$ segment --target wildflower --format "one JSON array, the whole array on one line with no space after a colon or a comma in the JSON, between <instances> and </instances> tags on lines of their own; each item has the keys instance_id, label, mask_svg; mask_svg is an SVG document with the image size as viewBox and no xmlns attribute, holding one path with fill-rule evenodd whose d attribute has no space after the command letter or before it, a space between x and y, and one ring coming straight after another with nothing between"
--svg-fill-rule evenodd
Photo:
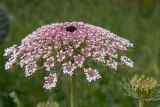
<instances>
[{"instance_id":1,"label":"wildflower","mask_svg":"<svg viewBox=\"0 0 160 107\"><path fill-rule=\"evenodd\" d=\"M129 67L133 68L133 61L132 63L131 59L129 59L129 58L125 56L121 56L121 63Z\"/></svg>"},{"instance_id":2,"label":"wildflower","mask_svg":"<svg viewBox=\"0 0 160 107\"><path fill-rule=\"evenodd\" d=\"M24 38L19 46L15 45L11 47L6 49L4 56L10 57L8 61L5 66L5 69L8 70L15 66L19 64L23 68L25 68L25 75L30 76L35 73L39 69L44 67L47 71L52 72L52 68L56 67L65 74L72 76L75 72L77 68L84 68L86 77L89 82L94 81L102 77L96 69L92 70L93 69L86 68L85 63L88 59L104 65L109 67L117 71L118 65L118 60L119 62L118 53L120 51L127 51L127 49L133 47L133 44L126 39L120 37L103 28L94 26L86 23L80 22L66 22L64 23L57 23L43 26L39 28ZM133 63L130 59L125 56L123 56L120 63L128 66L133 68ZM38 66L40 60L43 64L43 66ZM48 90L54 86L47 88Z\"/></svg>"},{"instance_id":3,"label":"wildflower","mask_svg":"<svg viewBox=\"0 0 160 107\"><path fill-rule=\"evenodd\" d=\"M56 58L57 56L57 61L60 62L61 62L65 59L66 55L65 57L65 51L64 53L61 49L59 53L58 52Z\"/></svg>"},{"instance_id":4,"label":"wildflower","mask_svg":"<svg viewBox=\"0 0 160 107\"><path fill-rule=\"evenodd\" d=\"M64 63L62 69L63 67L63 73L66 74L67 74L71 76L73 75L73 72L76 68L76 66L70 62L66 63Z\"/></svg>"},{"instance_id":5,"label":"wildflower","mask_svg":"<svg viewBox=\"0 0 160 107\"><path fill-rule=\"evenodd\" d=\"M16 64L16 60L11 60L7 62L6 62L5 66L5 70L9 70L10 69Z\"/></svg>"},{"instance_id":6,"label":"wildflower","mask_svg":"<svg viewBox=\"0 0 160 107\"><path fill-rule=\"evenodd\" d=\"M50 46L48 47L42 47L45 49L39 49L39 51L40 55L45 54L43 56L44 59L50 57L52 54L52 47ZM41 57L42 56L40 56L40 57Z\"/></svg>"},{"instance_id":7,"label":"wildflower","mask_svg":"<svg viewBox=\"0 0 160 107\"><path fill-rule=\"evenodd\" d=\"M6 62L5 66L5 70L9 70L10 69L15 65L16 65L17 61L17 57L13 55L14 56L10 57L8 62Z\"/></svg>"},{"instance_id":8,"label":"wildflower","mask_svg":"<svg viewBox=\"0 0 160 107\"><path fill-rule=\"evenodd\" d=\"M88 49L81 49L82 55L87 58L91 56L91 52L90 49L86 48Z\"/></svg>"},{"instance_id":9,"label":"wildflower","mask_svg":"<svg viewBox=\"0 0 160 107\"><path fill-rule=\"evenodd\" d=\"M96 61L105 63L105 56L106 54L104 49L103 48L98 50L97 50L92 53L92 56Z\"/></svg>"},{"instance_id":10,"label":"wildflower","mask_svg":"<svg viewBox=\"0 0 160 107\"><path fill-rule=\"evenodd\" d=\"M112 69L117 70L117 68L118 62L117 62L114 60L110 60L112 59L108 60L107 61L107 66L108 66Z\"/></svg>"},{"instance_id":11,"label":"wildflower","mask_svg":"<svg viewBox=\"0 0 160 107\"><path fill-rule=\"evenodd\" d=\"M17 48L16 50L17 45L13 45L12 47L5 49L5 51L4 56L8 56L14 53L16 53Z\"/></svg>"},{"instance_id":12,"label":"wildflower","mask_svg":"<svg viewBox=\"0 0 160 107\"><path fill-rule=\"evenodd\" d=\"M79 55L73 57L74 59L74 61L77 67L82 67L85 59L84 58L83 56Z\"/></svg>"},{"instance_id":13,"label":"wildflower","mask_svg":"<svg viewBox=\"0 0 160 107\"><path fill-rule=\"evenodd\" d=\"M45 64L44 62L44 67L46 67L46 70L49 71L50 71L50 69L54 67L55 63L54 65L54 58L53 57L49 57L48 59L47 57Z\"/></svg>"},{"instance_id":14,"label":"wildflower","mask_svg":"<svg viewBox=\"0 0 160 107\"><path fill-rule=\"evenodd\" d=\"M31 54L30 52L25 54L23 55L25 56L21 57L20 64L21 68L25 65L26 65L34 61L34 56L32 55Z\"/></svg>"},{"instance_id":15,"label":"wildflower","mask_svg":"<svg viewBox=\"0 0 160 107\"><path fill-rule=\"evenodd\" d=\"M55 72L54 74L49 74L49 76L48 77L44 77L45 81L44 86L45 89L50 89L54 87L56 87L57 80L57 76Z\"/></svg>"},{"instance_id":16,"label":"wildflower","mask_svg":"<svg viewBox=\"0 0 160 107\"><path fill-rule=\"evenodd\" d=\"M86 79L90 82L92 81L96 81L96 80L101 78L101 77L97 70L96 69L86 68L88 69L84 69L85 75L86 75Z\"/></svg>"},{"instance_id":17,"label":"wildflower","mask_svg":"<svg viewBox=\"0 0 160 107\"><path fill-rule=\"evenodd\" d=\"M66 55L70 56L70 58L73 54L74 50L71 46L67 47L66 48L66 52L65 50Z\"/></svg>"},{"instance_id":18,"label":"wildflower","mask_svg":"<svg viewBox=\"0 0 160 107\"><path fill-rule=\"evenodd\" d=\"M30 76L35 73L37 69L37 66L36 62L33 62L25 66L25 75L26 77Z\"/></svg>"}]
</instances>

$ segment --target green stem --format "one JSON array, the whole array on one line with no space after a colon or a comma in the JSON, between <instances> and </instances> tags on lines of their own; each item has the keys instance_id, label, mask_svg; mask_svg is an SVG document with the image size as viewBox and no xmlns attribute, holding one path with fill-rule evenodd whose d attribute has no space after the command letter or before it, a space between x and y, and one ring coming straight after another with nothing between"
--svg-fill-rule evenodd
<instances>
[{"instance_id":1,"label":"green stem","mask_svg":"<svg viewBox=\"0 0 160 107\"><path fill-rule=\"evenodd\" d=\"M144 103L145 102L141 99L139 99L139 107L143 107Z\"/></svg>"},{"instance_id":2,"label":"green stem","mask_svg":"<svg viewBox=\"0 0 160 107\"><path fill-rule=\"evenodd\" d=\"M69 78L71 79L71 84L70 82L71 86L70 84L71 90L71 107L75 107L75 88L74 77Z\"/></svg>"}]
</instances>

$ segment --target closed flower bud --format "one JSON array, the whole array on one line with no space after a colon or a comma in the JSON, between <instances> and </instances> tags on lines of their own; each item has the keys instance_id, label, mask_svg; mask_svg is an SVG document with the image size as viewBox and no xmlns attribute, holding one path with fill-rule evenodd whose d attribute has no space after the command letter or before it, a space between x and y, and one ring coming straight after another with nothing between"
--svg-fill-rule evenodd
<instances>
[{"instance_id":1,"label":"closed flower bud","mask_svg":"<svg viewBox=\"0 0 160 107\"><path fill-rule=\"evenodd\" d=\"M135 75L130 79L131 80L125 81L123 85L126 90L130 96L140 99L145 100L143 101L159 100L160 96L160 91L158 89L159 86L157 80L152 77L148 77L144 75Z\"/></svg>"}]
</instances>

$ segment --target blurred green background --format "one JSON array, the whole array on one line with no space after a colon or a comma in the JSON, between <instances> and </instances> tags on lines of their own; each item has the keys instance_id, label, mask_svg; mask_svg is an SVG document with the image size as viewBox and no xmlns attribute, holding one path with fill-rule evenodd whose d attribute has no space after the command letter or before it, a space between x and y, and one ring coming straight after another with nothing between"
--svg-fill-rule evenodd
<instances>
[{"instance_id":1,"label":"blurred green background","mask_svg":"<svg viewBox=\"0 0 160 107\"><path fill-rule=\"evenodd\" d=\"M37 102L45 101L49 100L58 102L60 105L60 107L70 107L70 95L69 82L67 77L63 77L59 83L57 88L51 91L47 91L43 89L43 80L44 74L40 73L35 76L29 78L25 78L22 69L16 68L9 72L4 71L4 64L7 59L3 57L4 49L14 44L20 44L22 38L33 31L37 28L45 24L68 21L82 21L106 28L115 33L130 40L134 44L134 48L130 50L127 54L132 58L135 63L134 69L127 69L123 67L119 68L117 72L111 71L110 69L104 68L99 65L95 65L100 71L103 78L97 82L91 83L87 82L83 75L79 74L76 75L76 101L77 107L137 107L137 101L126 95L120 83L122 79L135 73L145 73L154 76L160 80L160 11L160 0L0 0L0 5L6 12L9 16L10 20L10 31L6 38L2 42L2 37L0 44L0 107L17 107L17 106L14 100L17 99L19 100L21 107L36 107ZM144 107L160 107L160 102L154 102L146 103ZM15 92L14 99L9 93Z\"/></svg>"}]
</instances>

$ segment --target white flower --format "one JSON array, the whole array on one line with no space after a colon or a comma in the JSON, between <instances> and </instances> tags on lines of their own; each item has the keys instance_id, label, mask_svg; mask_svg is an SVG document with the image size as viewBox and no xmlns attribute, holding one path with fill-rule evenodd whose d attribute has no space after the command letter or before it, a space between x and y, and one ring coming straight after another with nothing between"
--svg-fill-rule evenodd
<instances>
[{"instance_id":1,"label":"white flower","mask_svg":"<svg viewBox=\"0 0 160 107\"><path fill-rule=\"evenodd\" d=\"M12 53L15 54L17 49L16 50L17 45L13 45L12 47L5 49L5 51L4 56L8 56L12 54Z\"/></svg>"},{"instance_id":2,"label":"white flower","mask_svg":"<svg viewBox=\"0 0 160 107\"><path fill-rule=\"evenodd\" d=\"M67 54L65 55L72 56L74 51L72 47L70 45L68 48L67 47L65 52Z\"/></svg>"},{"instance_id":3,"label":"white flower","mask_svg":"<svg viewBox=\"0 0 160 107\"><path fill-rule=\"evenodd\" d=\"M92 56L96 61L100 62L105 63L105 52L103 48L101 49L99 49L93 52Z\"/></svg>"},{"instance_id":4,"label":"white flower","mask_svg":"<svg viewBox=\"0 0 160 107\"><path fill-rule=\"evenodd\" d=\"M117 58L118 56L118 54L117 54L115 49L113 48L107 48L106 53L107 53L109 57L113 58Z\"/></svg>"},{"instance_id":5,"label":"white flower","mask_svg":"<svg viewBox=\"0 0 160 107\"><path fill-rule=\"evenodd\" d=\"M13 57L9 58L8 62L6 62L5 66L5 70L9 70L10 69L15 65L16 65L17 61L17 57L15 56L11 56Z\"/></svg>"},{"instance_id":6,"label":"white flower","mask_svg":"<svg viewBox=\"0 0 160 107\"><path fill-rule=\"evenodd\" d=\"M74 58L74 63L75 61L76 66L81 67L83 66L84 59L85 60L83 56L80 55L72 57Z\"/></svg>"},{"instance_id":7,"label":"white flower","mask_svg":"<svg viewBox=\"0 0 160 107\"><path fill-rule=\"evenodd\" d=\"M62 70L63 68L63 73L66 74L70 75L71 77L73 74L73 72L76 68L76 66L70 62L66 63L65 63L61 66L63 66Z\"/></svg>"},{"instance_id":8,"label":"white flower","mask_svg":"<svg viewBox=\"0 0 160 107\"><path fill-rule=\"evenodd\" d=\"M30 76L36 72L37 68L37 64L34 62L31 63L26 65L25 68L25 75L26 77Z\"/></svg>"},{"instance_id":9,"label":"white flower","mask_svg":"<svg viewBox=\"0 0 160 107\"><path fill-rule=\"evenodd\" d=\"M12 62L6 62L5 66L5 70L8 70L12 68L15 63L14 61Z\"/></svg>"},{"instance_id":10,"label":"white flower","mask_svg":"<svg viewBox=\"0 0 160 107\"><path fill-rule=\"evenodd\" d=\"M61 49L59 53L58 52L56 58L57 56L57 61L60 62L62 62L65 58L66 57L65 52L64 53Z\"/></svg>"},{"instance_id":11,"label":"white flower","mask_svg":"<svg viewBox=\"0 0 160 107\"><path fill-rule=\"evenodd\" d=\"M54 63L54 58L52 57L48 57L50 58L47 58L44 64L44 67L46 67L46 70L49 71L51 71L49 70L55 66Z\"/></svg>"},{"instance_id":12,"label":"white flower","mask_svg":"<svg viewBox=\"0 0 160 107\"><path fill-rule=\"evenodd\" d=\"M56 87L57 80L57 76L55 72L54 74L49 74L49 76L48 77L44 77L45 82L43 88L48 89L50 90L51 88Z\"/></svg>"},{"instance_id":13,"label":"white flower","mask_svg":"<svg viewBox=\"0 0 160 107\"><path fill-rule=\"evenodd\" d=\"M134 66L134 62L129 58L125 56L121 56L121 63L131 68L135 67Z\"/></svg>"},{"instance_id":14,"label":"white flower","mask_svg":"<svg viewBox=\"0 0 160 107\"><path fill-rule=\"evenodd\" d=\"M44 51L45 55L44 53L43 57L45 59L51 56L52 52L52 47L50 46L48 47L44 47L44 50L42 48L42 53Z\"/></svg>"},{"instance_id":15,"label":"white flower","mask_svg":"<svg viewBox=\"0 0 160 107\"><path fill-rule=\"evenodd\" d=\"M25 65L26 65L32 62L33 60L34 62L34 58L32 57L35 57L30 54L32 53L28 53L25 57L21 58L20 64L21 68Z\"/></svg>"},{"instance_id":16,"label":"white flower","mask_svg":"<svg viewBox=\"0 0 160 107\"><path fill-rule=\"evenodd\" d=\"M101 78L101 77L97 70L96 69L86 68L88 69L84 69L85 74L86 78L89 82L93 81L97 81L96 80Z\"/></svg>"},{"instance_id":17,"label":"white flower","mask_svg":"<svg viewBox=\"0 0 160 107\"><path fill-rule=\"evenodd\" d=\"M115 60L111 59L109 60L107 60L107 66L108 66L113 69L116 70L117 70L118 61L117 63Z\"/></svg>"},{"instance_id":18,"label":"white flower","mask_svg":"<svg viewBox=\"0 0 160 107\"><path fill-rule=\"evenodd\" d=\"M87 49L81 49L82 53L83 56L86 57L90 57L91 56L91 52L90 49L86 48Z\"/></svg>"}]
</instances>

